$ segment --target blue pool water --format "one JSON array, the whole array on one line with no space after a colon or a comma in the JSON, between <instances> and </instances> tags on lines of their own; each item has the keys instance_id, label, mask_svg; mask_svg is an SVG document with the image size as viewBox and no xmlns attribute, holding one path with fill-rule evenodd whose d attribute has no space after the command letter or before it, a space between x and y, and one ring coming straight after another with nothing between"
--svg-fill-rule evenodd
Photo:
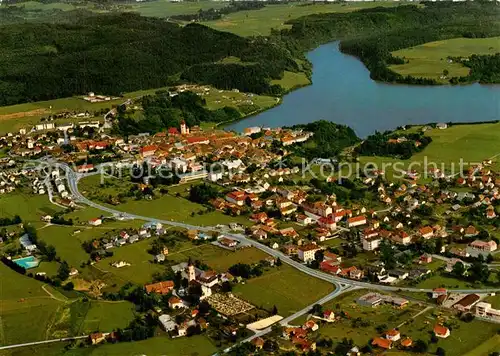
<instances>
[{"instance_id":1,"label":"blue pool water","mask_svg":"<svg viewBox=\"0 0 500 356\"><path fill-rule=\"evenodd\" d=\"M12 261L14 262L18 265L25 268L26 269L34 268L38 266L40 262L33 256L28 256L30 257L20 258Z\"/></svg>"}]
</instances>

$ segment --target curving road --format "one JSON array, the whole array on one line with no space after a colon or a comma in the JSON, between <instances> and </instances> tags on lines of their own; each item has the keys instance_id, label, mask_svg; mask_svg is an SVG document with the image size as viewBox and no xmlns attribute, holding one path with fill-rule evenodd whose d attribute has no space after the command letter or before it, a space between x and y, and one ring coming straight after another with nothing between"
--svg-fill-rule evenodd
<instances>
[{"instance_id":1,"label":"curving road","mask_svg":"<svg viewBox=\"0 0 500 356\"><path fill-rule=\"evenodd\" d=\"M296 261L279 251L273 249L241 234L224 233L224 235L243 243L251 245L259 249L276 258L280 258L281 261L311 276L334 284L338 287L353 286L365 288L397 292L397 291L416 292L432 292L432 289L426 289L406 287L399 287L375 284L348 279L325 273L318 270L312 269L301 263ZM78 189L78 180L86 175L75 173L66 163L57 163L58 167L66 172L67 180L69 187L75 201L109 213L135 219L154 222L158 222L163 224L188 229L194 229L202 231L215 231L213 227L198 226L174 221L165 220L123 212L94 202L88 199L81 194ZM458 293L479 293L500 292L500 288L489 288L487 289L448 289Z\"/></svg>"}]
</instances>

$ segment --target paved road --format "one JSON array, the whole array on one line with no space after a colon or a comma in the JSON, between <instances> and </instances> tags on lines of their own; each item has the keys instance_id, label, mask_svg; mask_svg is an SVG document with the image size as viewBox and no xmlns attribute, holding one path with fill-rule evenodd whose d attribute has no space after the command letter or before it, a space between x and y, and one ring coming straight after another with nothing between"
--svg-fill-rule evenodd
<instances>
[{"instance_id":1,"label":"paved road","mask_svg":"<svg viewBox=\"0 0 500 356\"><path fill-rule=\"evenodd\" d=\"M282 262L286 263L302 272L319 279L332 283L336 285L345 286L349 285L358 287L389 291L428 292L432 292L432 289L427 289L381 285L347 279L312 269L303 264L292 259L288 256L279 251L273 249L241 234L237 234L225 233L225 235L240 242L251 245L263 251L276 258L280 258ZM69 166L63 163L58 163L59 168L63 169L66 173L70 191L76 201L106 212L140 220L155 222L187 229L194 229L202 231L214 231L216 228L210 227L198 226L174 221L158 219L151 217L122 212L94 202L88 199L81 194L78 189L78 180L85 175L75 173ZM490 288L486 289L448 289L460 293L477 293L500 292L500 288Z\"/></svg>"},{"instance_id":2,"label":"paved road","mask_svg":"<svg viewBox=\"0 0 500 356\"><path fill-rule=\"evenodd\" d=\"M83 335L85 336L80 336L64 338L54 339L41 341L25 343L12 345L2 346L1 345L0 350L12 349L15 348L45 344L57 342L70 341L81 339L84 339L90 337L87 335Z\"/></svg>"}]
</instances>

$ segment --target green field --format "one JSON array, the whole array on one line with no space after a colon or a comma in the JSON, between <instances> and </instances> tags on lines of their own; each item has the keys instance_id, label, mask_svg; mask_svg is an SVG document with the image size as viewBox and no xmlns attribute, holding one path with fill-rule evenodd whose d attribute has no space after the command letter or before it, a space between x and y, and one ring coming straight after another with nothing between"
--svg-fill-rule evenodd
<instances>
[{"instance_id":1,"label":"green field","mask_svg":"<svg viewBox=\"0 0 500 356\"><path fill-rule=\"evenodd\" d=\"M228 268L235 264L240 263L252 264L257 263L269 256L265 253L253 247L241 249L234 252L208 244L196 246L190 246L186 244L179 249L177 248L167 256L168 261L185 262L190 258L193 260L199 260L203 262L213 269L220 273L226 272Z\"/></svg>"},{"instance_id":2,"label":"green field","mask_svg":"<svg viewBox=\"0 0 500 356\"><path fill-rule=\"evenodd\" d=\"M448 83L449 78L456 76L466 76L469 72L469 68L454 62L448 63L447 56L458 57L467 57L473 54L494 54L500 52L500 37L493 37L491 38L477 38L473 39L465 38L459 38L447 40L431 42L417 46L400 50L393 52L393 55L407 60L410 62L400 65L394 65L389 67L402 75L411 75L417 77L422 77L431 78L443 83ZM447 78L440 78L443 74L443 70L448 70Z\"/></svg>"},{"instance_id":3,"label":"green field","mask_svg":"<svg viewBox=\"0 0 500 356\"><path fill-rule=\"evenodd\" d=\"M248 225L250 224L249 220L243 216L232 217L217 211L200 214L197 213L206 211L206 207L190 201L185 198L175 196L176 189L183 190L182 196L185 196L185 188L189 188L190 184L173 187L168 187L170 194L162 195L157 194L157 198L150 200L136 200L132 198L121 204L112 207L117 210L142 215L147 211L149 216L154 218L189 223L200 226L213 226L219 224L226 224L233 222ZM125 184L117 181L109 180L111 186L103 188L99 186L100 178L97 174L85 178L80 181L80 191L90 199L95 200L106 197L110 194L114 195L124 187L127 188L131 184Z\"/></svg>"},{"instance_id":4,"label":"green field","mask_svg":"<svg viewBox=\"0 0 500 356\"><path fill-rule=\"evenodd\" d=\"M0 263L0 277L1 281L0 296L0 344L5 345L77 335L86 334L96 330L107 331L127 326L134 316L133 305L128 302L93 301L84 303L76 300L68 299L52 287L44 284L32 278L18 274Z\"/></svg>"},{"instance_id":5,"label":"green field","mask_svg":"<svg viewBox=\"0 0 500 356\"><path fill-rule=\"evenodd\" d=\"M73 231L77 229L72 226L48 226L48 227L37 230L37 236L48 244L56 247L57 254L61 259L66 261L72 267L79 269L82 262L86 262L89 258L89 256L83 249L81 245L84 240L81 234L72 235ZM100 237L98 233L94 233L96 237Z\"/></svg>"},{"instance_id":6,"label":"green field","mask_svg":"<svg viewBox=\"0 0 500 356\"><path fill-rule=\"evenodd\" d=\"M153 239L148 239L137 243L112 249L114 256L104 259L95 264L92 268L96 269L102 273L102 276L94 276L102 278L110 287L114 283L122 285L128 281L140 284L145 284L151 282L153 274L164 272L166 267L153 263L153 256L147 252ZM209 244L195 245L187 241L177 242L174 247L169 248L169 253L167 260L174 263L187 262L189 259L201 261L218 272L226 272L229 267L237 263L246 263L251 264L256 263L268 256L259 250L252 248L242 249L235 252L229 251ZM115 268L110 265L114 262L124 260L132 265L120 268ZM86 271L87 274L92 271Z\"/></svg>"},{"instance_id":7,"label":"green field","mask_svg":"<svg viewBox=\"0 0 500 356\"><path fill-rule=\"evenodd\" d=\"M241 36L246 36L269 35L272 29L283 29L289 27L284 22L303 16L319 13L344 12L349 12L361 9L379 6L395 6L395 2L364 2L362 3L337 3L327 4L321 3L302 6L295 4L290 4L268 5L262 9L237 12L223 17L221 20L208 22L204 23L218 30L231 32Z\"/></svg>"},{"instance_id":8,"label":"green field","mask_svg":"<svg viewBox=\"0 0 500 356\"><path fill-rule=\"evenodd\" d=\"M19 190L14 191L14 192L0 196L0 216L5 217L11 217L18 215L26 222L40 222L42 216L47 214L52 215L57 212L61 212L61 208L51 204L47 196L45 195L35 195L22 192Z\"/></svg>"},{"instance_id":9,"label":"green field","mask_svg":"<svg viewBox=\"0 0 500 356\"><path fill-rule=\"evenodd\" d=\"M202 0L204 1L190 2L172 2L168 0L157 0L148 2L140 3L129 6L122 6L121 9L127 11L132 11L137 12L143 16L156 17L162 17L166 18L177 15L192 14L196 13L200 10L207 10L212 8L219 9L227 6L227 2L212 1Z\"/></svg>"},{"instance_id":10,"label":"green field","mask_svg":"<svg viewBox=\"0 0 500 356\"><path fill-rule=\"evenodd\" d=\"M500 148L498 144L500 137L500 123L493 123L491 124L463 125L454 125L445 130L433 129L425 133L434 140L423 151L413 155L411 159L407 160L400 160L388 157L371 157L365 156L359 157L360 167L369 163L373 164L380 169L384 169L387 177L392 180L396 168L402 170L410 168L422 173L425 171L425 161L427 164L428 168L432 167L432 163L436 163L438 168L443 169L449 174L453 173L455 174L460 172L460 160L463 159L465 167L479 163L486 159L493 158L493 168L500 168ZM410 131L419 130L422 127L415 127ZM355 171L355 167L351 164L351 173ZM343 173L347 174L348 170L344 168Z\"/></svg>"},{"instance_id":11,"label":"green field","mask_svg":"<svg viewBox=\"0 0 500 356\"><path fill-rule=\"evenodd\" d=\"M2 345L19 343L46 339L48 332L58 309L65 303L52 298L43 288L43 283L17 273L8 268L4 264L0 264L0 278L1 282L0 295L0 342Z\"/></svg>"},{"instance_id":12,"label":"green field","mask_svg":"<svg viewBox=\"0 0 500 356\"><path fill-rule=\"evenodd\" d=\"M243 284L239 284L233 288L233 293L255 305L270 310L275 304L278 309L278 313L284 317L296 312L320 299L334 290L334 286L328 283L309 276L287 265L283 265L265 272L262 276L250 279Z\"/></svg>"},{"instance_id":13,"label":"green field","mask_svg":"<svg viewBox=\"0 0 500 356\"><path fill-rule=\"evenodd\" d=\"M384 325L387 329L394 328L411 319L411 318L426 307L412 303L404 309L398 309L385 304L375 308L360 306L354 301L359 297L368 293L368 290L360 290L342 295L327 303L323 306L323 310L332 310L337 313L343 311L349 315L349 319L343 319L332 324L325 324L321 326L318 332L321 336L330 338L336 341L340 341L345 337L352 339L356 345L364 345L372 338L379 335L376 329L377 326ZM353 326L351 320L358 318L369 323L367 327ZM305 319L298 319L294 324L303 323ZM337 305L341 308L337 309Z\"/></svg>"},{"instance_id":14,"label":"green field","mask_svg":"<svg viewBox=\"0 0 500 356\"><path fill-rule=\"evenodd\" d=\"M118 99L100 103L90 103L77 96L74 97L27 103L0 107L0 133L16 131L22 128L32 129L30 128L41 121L40 119L59 112L68 111L75 111L79 112L88 111L92 112L104 109L110 109L122 103L128 99L136 99L146 95L153 95L156 91L167 89L165 88L152 88L154 89L142 90L126 93L122 97ZM218 90L212 87L209 94L203 96L207 103L207 107L212 110L218 109L227 106L238 108L239 105L246 104L250 101L262 110L276 105L277 99L271 96L259 95L253 95L249 96L244 93L225 90ZM85 121L89 119L76 118L72 119L62 119L54 123L61 123ZM284 85L290 85L286 75L282 80ZM297 77L297 84L301 84L305 79ZM100 116L90 120L98 120L102 121L104 117ZM291 74L298 76L298 74L292 73Z\"/></svg>"},{"instance_id":15,"label":"green field","mask_svg":"<svg viewBox=\"0 0 500 356\"><path fill-rule=\"evenodd\" d=\"M305 73L301 72L297 73L285 71L282 79L276 80L272 80L270 84L277 84L283 87L287 91L293 90L293 89L311 84L311 81L307 77Z\"/></svg>"},{"instance_id":16,"label":"green field","mask_svg":"<svg viewBox=\"0 0 500 356\"><path fill-rule=\"evenodd\" d=\"M484 342L463 356L488 356L494 352L498 352L500 343L500 335L496 335Z\"/></svg>"},{"instance_id":17,"label":"green field","mask_svg":"<svg viewBox=\"0 0 500 356\"><path fill-rule=\"evenodd\" d=\"M444 314L443 317L451 322L453 326L449 337L445 339L441 339L435 344L429 343L429 352L434 353L437 347L441 347L445 349L446 355L453 356L462 356L473 350L476 346L488 341L494 343L496 339L492 337L496 335L499 326L495 323L491 323L475 320L469 323L462 322L447 314ZM429 342L432 331L435 324L442 321L444 318L439 318L431 311L414 318L410 323L400 327L400 332L410 336L414 340L421 339ZM479 356L482 354L477 354L473 353L474 356ZM485 347L489 347L487 343Z\"/></svg>"},{"instance_id":18,"label":"green field","mask_svg":"<svg viewBox=\"0 0 500 356\"><path fill-rule=\"evenodd\" d=\"M123 301L114 302L104 301L97 301L85 302L77 301L68 306L69 316L68 320L73 331L73 335L85 335L96 331L105 332L109 332L118 328L124 328L134 319L134 305L129 302Z\"/></svg>"},{"instance_id":19,"label":"green field","mask_svg":"<svg viewBox=\"0 0 500 356\"><path fill-rule=\"evenodd\" d=\"M40 11L55 10L59 10L66 11L75 10L77 7L69 3L62 3L64 2L56 3L58 2L50 3L43 3L35 1L25 1L27 2L14 3L13 6L22 7L29 11Z\"/></svg>"},{"instance_id":20,"label":"green field","mask_svg":"<svg viewBox=\"0 0 500 356\"><path fill-rule=\"evenodd\" d=\"M113 356L136 355L161 356L159 355L178 356L207 356L212 355L218 350L207 337L200 335L187 338L172 339L166 336L160 336L141 341L112 344L108 344L97 347L88 347L82 348L76 347L65 351L66 343L56 343L45 345L39 345L9 350L4 352L0 351L0 355L5 356L30 356L34 355L51 356Z\"/></svg>"}]
</instances>

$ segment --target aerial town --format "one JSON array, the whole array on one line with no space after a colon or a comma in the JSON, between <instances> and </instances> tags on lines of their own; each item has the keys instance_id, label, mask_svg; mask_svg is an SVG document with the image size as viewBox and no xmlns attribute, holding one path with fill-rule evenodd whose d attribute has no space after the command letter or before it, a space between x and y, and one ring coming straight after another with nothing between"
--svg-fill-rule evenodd
<instances>
[{"instance_id":1,"label":"aerial town","mask_svg":"<svg viewBox=\"0 0 500 356\"><path fill-rule=\"evenodd\" d=\"M10 228L2 233L3 264L18 272L62 290L76 292L98 301L124 301L135 305L135 319L123 327L89 330L88 339L74 340L81 347L146 339L163 332L173 339L205 335L219 348L232 352L284 351L311 352L334 349L337 354L361 355L393 349L422 353L435 346L445 350L447 339L478 322L493 330L500 321L500 307L496 293L500 284L498 244L500 173L494 170L496 161L487 158L456 176L436 168L404 171L401 179L390 178L382 169L371 169L356 177L336 177L334 159L314 159L306 173L301 162L292 160L300 147L314 140L315 133L303 129L250 127L241 134L212 128L189 127L185 121L156 134L141 133L123 138L106 129L114 120L116 109L106 116L107 122L39 125L0 137L1 146L9 153L2 161L2 194L20 194L41 198L54 207L53 212L40 214L35 225L19 216L1 222ZM293 286L294 302L288 305L284 292L271 286L287 282L287 278L310 286L308 291ZM198 207L177 220L154 210L182 210ZM54 234L65 232L61 239L45 239L44 229ZM255 288L271 288L268 294L256 295L251 289L255 280ZM328 175L316 177L314 171L326 164ZM416 128L421 131L449 129L437 126ZM65 251L68 247L79 249L78 258ZM128 101L122 110L138 105ZM357 194L344 194L346 187ZM145 269L136 263L151 265Z\"/></svg>"},{"instance_id":2,"label":"aerial town","mask_svg":"<svg viewBox=\"0 0 500 356\"><path fill-rule=\"evenodd\" d=\"M0 356L302 356L500 356L500 7L498 1L351 1L275 0L271 1L165 0L0 0Z\"/></svg>"}]
</instances>

